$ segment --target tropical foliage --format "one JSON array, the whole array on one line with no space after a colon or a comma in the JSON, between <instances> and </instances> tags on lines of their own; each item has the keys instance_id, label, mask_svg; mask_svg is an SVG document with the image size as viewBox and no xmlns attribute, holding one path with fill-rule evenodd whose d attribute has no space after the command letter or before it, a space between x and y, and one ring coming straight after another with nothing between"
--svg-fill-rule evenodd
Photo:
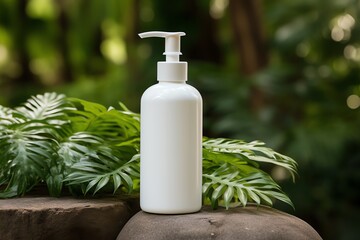
<instances>
[{"instance_id":1,"label":"tropical foliage","mask_svg":"<svg viewBox=\"0 0 360 240\"><path fill-rule=\"evenodd\" d=\"M96 194L100 192L125 193L132 193L138 191L140 178L139 171L140 158L139 149L140 130L139 123L140 116L126 108L122 103L118 110L112 107L106 108L99 104L79 99L70 98L54 93L47 93L31 97L23 106L12 109L0 106L0 198L5 198L23 195L38 184L46 183L50 196L60 196L66 186L74 195L81 194ZM270 205L277 199L293 206L291 201L282 191L280 187L267 173L260 169L260 163L268 163L280 166L288 170L293 177L298 166L294 160L265 147L263 143L256 141L248 143L240 140L203 138L203 185L204 203L210 203L215 209L219 204L227 207L239 205L245 206L249 202Z\"/></svg>"},{"instance_id":2,"label":"tropical foliage","mask_svg":"<svg viewBox=\"0 0 360 240\"><path fill-rule=\"evenodd\" d=\"M262 162L260 168L266 170L290 197L296 207L296 212L277 201L276 207L304 219L317 230L325 240L357 239L360 222L360 110L360 6L358 0L283 0L271 1L229 0L173 1L170 8L167 0L93 0L61 1L39 0L0 0L0 105L16 107L30 96L40 92L53 91L99 103L108 106L116 106L120 98L131 109L138 112L141 93L156 80L156 61L163 61L164 42L158 39L140 40L137 34L148 30L184 31L187 35L181 42L182 60L189 62L189 84L195 85L204 98L204 132L206 136L240 139L250 142L254 139L261 139L268 146L294 158L299 164L299 176L295 188L291 180L291 174L283 175L283 168ZM249 74L249 65L253 67L257 63L253 73Z\"/></svg>"}]
</instances>

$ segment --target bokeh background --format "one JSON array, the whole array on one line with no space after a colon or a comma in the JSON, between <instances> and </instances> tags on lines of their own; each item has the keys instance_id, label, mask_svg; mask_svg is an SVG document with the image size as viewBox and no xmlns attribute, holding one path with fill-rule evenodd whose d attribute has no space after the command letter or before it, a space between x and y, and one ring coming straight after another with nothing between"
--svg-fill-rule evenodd
<instances>
[{"instance_id":1,"label":"bokeh background","mask_svg":"<svg viewBox=\"0 0 360 240\"><path fill-rule=\"evenodd\" d=\"M266 167L292 199L296 207L295 211L287 206L277 203L276 207L299 217L311 224L324 239L357 239L360 225L360 10L360 0L283 0L271 1L249 0L186 0L180 1L146 0L0 0L0 105L15 106L26 100L30 95L51 91L61 92L70 96L115 106L121 101L134 111L139 111L140 98L143 91L156 82L156 62L163 60L164 39L140 39L136 33L152 30L183 31L188 35L182 38L182 59L189 62L189 83L198 88L204 98L204 134L210 137L224 137L264 141L269 146L296 159L299 164L299 176L294 184L283 169Z\"/></svg>"}]
</instances>

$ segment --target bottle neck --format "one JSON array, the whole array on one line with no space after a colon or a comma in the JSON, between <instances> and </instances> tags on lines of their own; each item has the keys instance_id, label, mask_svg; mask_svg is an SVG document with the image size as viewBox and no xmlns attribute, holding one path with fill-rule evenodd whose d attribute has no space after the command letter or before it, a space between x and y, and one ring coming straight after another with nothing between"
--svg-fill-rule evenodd
<instances>
[{"instance_id":1,"label":"bottle neck","mask_svg":"<svg viewBox=\"0 0 360 240\"><path fill-rule=\"evenodd\" d=\"M186 84L186 81L182 81L178 80L177 81L171 80L168 81L162 80L157 82L160 84Z\"/></svg>"}]
</instances>

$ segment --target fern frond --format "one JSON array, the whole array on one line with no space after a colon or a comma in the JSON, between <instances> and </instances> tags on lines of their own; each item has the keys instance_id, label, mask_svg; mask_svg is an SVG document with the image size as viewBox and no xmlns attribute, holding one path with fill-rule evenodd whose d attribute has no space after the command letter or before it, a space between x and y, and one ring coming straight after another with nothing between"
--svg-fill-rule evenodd
<instances>
[{"instance_id":1,"label":"fern frond","mask_svg":"<svg viewBox=\"0 0 360 240\"><path fill-rule=\"evenodd\" d=\"M242 166L247 165L251 165L256 167L260 166L255 162L247 158L246 156L242 155L238 155L230 153L216 152L215 152L210 149L204 148L204 146L202 150L203 156L203 166L207 169L211 168L213 171L214 169L213 168L217 168L223 164L226 163L240 168Z\"/></svg>"},{"instance_id":2,"label":"fern frond","mask_svg":"<svg viewBox=\"0 0 360 240\"><path fill-rule=\"evenodd\" d=\"M7 125L12 123L13 121L12 116L13 110L0 105L0 130L4 128L4 125Z\"/></svg>"},{"instance_id":3,"label":"fern frond","mask_svg":"<svg viewBox=\"0 0 360 240\"><path fill-rule=\"evenodd\" d=\"M139 179L139 154L133 156L130 160L120 159L114 156L107 148L101 150L97 158L92 156L86 156L72 166L72 172L66 177L65 182L70 185L76 185L85 184L86 186L84 193L85 194L91 190L95 194L107 185L112 185L114 194L123 185L130 194L133 190L134 186L134 179Z\"/></svg>"},{"instance_id":4,"label":"fern frond","mask_svg":"<svg viewBox=\"0 0 360 240\"><path fill-rule=\"evenodd\" d=\"M226 153L237 154L240 159L248 159L257 162L264 162L280 166L284 168L289 171L294 181L297 171L297 165L296 161L289 157L281 154L269 148L265 147L263 142L257 141L253 141L249 143L241 140L230 139L220 138L216 139L212 139L204 138L203 143L203 148L210 150L211 152Z\"/></svg>"},{"instance_id":5,"label":"fern frond","mask_svg":"<svg viewBox=\"0 0 360 240\"><path fill-rule=\"evenodd\" d=\"M5 189L2 193L1 196L22 195L32 188L34 184L46 179L50 168L50 162L57 157L57 149L59 145L58 138L68 127L68 121L66 113L73 109L66 99L64 95L59 95L55 93L46 93L43 95L38 95L27 100L22 107L11 110L4 108L0 109L0 118L2 129L0 136L0 151L1 155L0 164L0 178L3 186L6 185Z\"/></svg>"},{"instance_id":6,"label":"fern frond","mask_svg":"<svg viewBox=\"0 0 360 240\"><path fill-rule=\"evenodd\" d=\"M219 202L227 208L232 204L240 204L245 207L249 201L254 202L258 205L262 203L272 206L273 202L271 198L275 198L288 204L294 207L291 201L281 190L280 186L274 182L272 178L267 174L255 168L252 173L245 175L241 174L240 170L229 164L225 163L217 169L212 174L203 174L204 181L203 186L203 194L205 199L210 199L212 207L215 208L218 206Z\"/></svg>"},{"instance_id":7,"label":"fern frond","mask_svg":"<svg viewBox=\"0 0 360 240\"><path fill-rule=\"evenodd\" d=\"M65 167L62 160L58 158L55 157L50 160L48 169L47 174L45 178L45 180L50 196L56 197L60 197L63 187L63 182L65 175Z\"/></svg>"},{"instance_id":8,"label":"fern frond","mask_svg":"<svg viewBox=\"0 0 360 240\"><path fill-rule=\"evenodd\" d=\"M0 138L1 157L0 164L1 173L0 175L7 184L5 192L11 189L12 192L16 191L16 195L21 195L30 189L34 184L43 179L46 174L48 164L48 160L52 158L53 151L53 142L45 135L47 134L46 127L47 125L38 121L34 122L31 121L24 124L13 126L3 131L3 135Z\"/></svg>"},{"instance_id":9,"label":"fern frond","mask_svg":"<svg viewBox=\"0 0 360 240\"><path fill-rule=\"evenodd\" d=\"M45 119L49 124L60 125L64 124L68 122L65 118L66 118L66 111L75 109L71 107L66 100L66 96L62 94L50 93L44 93L46 94L33 96L25 102L23 106L16 108L17 117L25 119L32 119L41 120Z\"/></svg>"},{"instance_id":10,"label":"fern frond","mask_svg":"<svg viewBox=\"0 0 360 240\"><path fill-rule=\"evenodd\" d=\"M72 112L70 116L74 130L77 131L86 131L98 136L108 142L124 145L127 143L133 146L139 146L140 126L138 115L125 108L123 111L112 108L107 109L103 106L99 104L82 100L80 99L70 98L71 102L76 106L77 110Z\"/></svg>"}]
</instances>

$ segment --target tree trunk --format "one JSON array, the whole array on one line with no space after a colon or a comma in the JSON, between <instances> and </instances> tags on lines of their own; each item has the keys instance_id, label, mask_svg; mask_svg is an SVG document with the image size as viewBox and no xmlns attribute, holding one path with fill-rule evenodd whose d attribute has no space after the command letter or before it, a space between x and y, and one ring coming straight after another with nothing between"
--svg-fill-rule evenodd
<instances>
[{"instance_id":1,"label":"tree trunk","mask_svg":"<svg viewBox=\"0 0 360 240\"><path fill-rule=\"evenodd\" d=\"M16 33L16 39L18 51L19 61L21 68L21 73L19 76L17 81L20 86L29 85L34 81L34 77L30 70L29 65L29 57L28 52L26 47L27 39L27 34L28 24L29 20L27 16L26 11L27 0L20 0L18 6L18 12L19 16L18 21L18 27L19 27Z\"/></svg>"},{"instance_id":2,"label":"tree trunk","mask_svg":"<svg viewBox=\"0 0 360 240\"><path fill-rule=\"evenodd\" d=\"M59 14L58 21L60 32L58 40L58 42L60 49L60 54L62 62L62 64L59 81L60 82L64 83L65 82L73 82L72 65L71 67L70 53L67 36L68 35L69 23L68 18L66 14L65 4L64 0L57 0L56 3L59 10Z\"/></svg>"},{"instance_id":3,"label":"tree trunk","mask_svg":"<svg viewBox=\"0 0 360 240\"><path fill-rule=\"evenodd\" d=\"M0 94L4 94L8 100L8 105L17 105L26 100L28 96L34 93L35 89L39 87L39 83L37 80L35 75L31 72L30 65L30 58L29 53L27 47L27 43L29 23L29 19L26 12L27 0L20 0L16 2L16 17L14 18L13 33L14 44L16 47L16 59L20 67L18 74L13 81L9 81L1 87L6 90Z\"/></svg>"},{"instance_id":4,"label":"tree trunk","mask_svg":"<svg viewBox=\"0 0 360 240\"><path fill-rule=\"evenodd\" d=\"M140 7L140 0L134 0L132 1L126 1L126 7L127 11L125 12L123 21L125 24L125 31L126 53L127 57L126 64L127 74L126 87L126 95L125 97L129 103L136 103L128 106L132 109L139 109L139 99L141 95L140 88L141 90L141 76L138 65L139 65L137 55L137 46L139 38L138 35L139 31Z\"/></svg>"},{"instance_id":5,"label":"tree trunk","mask_svg":"<svg viewBox=\"0 0 360 240\"><path fill-rule=\"evenodd\" d=\"M268 62L268 56L265 44L265 36L262 21L261 12L262 8L261 4L261 0L230 0L229 5L230 14L235 43L236 50L239 57L240 63L239 69L241 69L242 73L249 76L257 72L266 66ZM250 100L251 107L254 113L258 113L261 108L265 105L265 93L260 89L255 86L252 90L252 96Z\"/></svg>"}]
</instances>

